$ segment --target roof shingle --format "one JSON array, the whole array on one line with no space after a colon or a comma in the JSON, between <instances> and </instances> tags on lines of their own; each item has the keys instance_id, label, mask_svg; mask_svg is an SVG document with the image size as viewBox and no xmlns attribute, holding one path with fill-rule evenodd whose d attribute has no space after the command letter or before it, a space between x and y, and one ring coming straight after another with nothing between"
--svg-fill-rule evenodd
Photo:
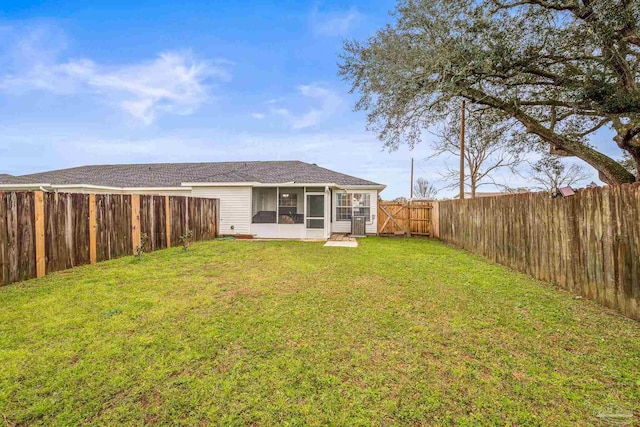
<instances>
[{"instance_id":1,"label":"roof shingle","mask_svg":"<svg viewBox=\"0 0 640 427\"><path fill-rule=\"evenodd\" d=\"M115 187L179 187L182 183L211 182L220 183L243 182L276 183L334 183L340 185L380 185L374 182L344 174L301 161L249 161L243 162L131 164L85 166L19 176L0 175L0 184L31 184L78 185L82 184Z\"/></svg>"}]
</instances>

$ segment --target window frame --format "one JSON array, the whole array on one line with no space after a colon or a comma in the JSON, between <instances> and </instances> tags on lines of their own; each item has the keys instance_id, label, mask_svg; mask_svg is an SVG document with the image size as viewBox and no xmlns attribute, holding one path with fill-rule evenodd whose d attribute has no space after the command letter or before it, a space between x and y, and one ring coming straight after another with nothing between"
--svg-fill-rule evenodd
<instances>
[{"instance_id":1,"label":"window frame","mask_svg":"<svg viewBox=\"0 0 640 427\"><path fill-rule=\"evenodd\" d=\"M276 188L264 187L266 188L252 188L251 193L252 200L251 203L251 224L277 224L277 212L278 194ZM265 213L273 212L274 216L273 220L262 220L256 221L256 217L259 212L267 212ZM273 197L271 200L276 210L274 211L264 210L265 200L271 197L271 194ZM268 206L269 201L266 202Z\"/></svg>"},{"instance_id":2,"label":"window frame","mask_svg":"<svg viewBox=\"0 0 640 427\"><path fill-rule=\"evenodd\" d=\"M277 224L286 225L299 225L305 223L304 206L304 190L299 188L285 187L278 187L277 206ZM299 208L300 196L302 196L303 203L301 212ZM283 200L283 195L289 195L285 200L286 204L281 204ZM287 221L283 221L284 217L288 217L292 219L292 222ZM289 213L282 213L287 211Z\"/></svg>"},{"instance_id":3,"label":"window frame","mask_svg":"<svg viewBox=\"0 0 640 427\"><path fill-rule=\"evenodd\" d=\"M372 205L371 200L371 194L367 192L346 192L344 193L336 193L336 201L335 218L336 222L350 222L352 219L356 210L364 209L368 209L368 213L366 221L371 222L372 215L371 212ZM353 201L356 199L356 195L359 195L359 200L357 204ZM344 214L347 210L349 217L345 219ZM348 201L348 205L341 204L346 200ZM368 203L363 204L362 199L363 199ZM358 211L358 216L364 216L359 213Z\"/></svg>"},{"instance_id":4,"label":"window frame","mask_svg":"<svg viewBox=\"0 0 640 427\"><path fill-rule=\"evenodd\" d=\"M298 203L297 200L298 193L294 192L283 192L278 194L278 208L290 208L292 207L297 208ZM289 196L287 201L290 203L288 205L284 204L282 204L282 198L285 193L288 197ZM290 197L293 196L295 197Z\"/></svg>"}]
</instances>

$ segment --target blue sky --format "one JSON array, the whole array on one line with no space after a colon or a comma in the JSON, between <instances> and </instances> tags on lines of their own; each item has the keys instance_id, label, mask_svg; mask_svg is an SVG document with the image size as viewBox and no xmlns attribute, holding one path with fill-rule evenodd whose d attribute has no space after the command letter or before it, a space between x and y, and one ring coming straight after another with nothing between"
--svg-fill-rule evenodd
<instances>
[{"instance_id":1,"label":"blue sky","mask_svg":"<svg viewBox=\"0 0 640 427\"><path fill-rule=\"evenodd\" d=\"M338 55L344 38L364 39L387 22L395 2L328 2L278 1L268 2L188 1L32 2L0 0L0 158L0 173L21 174L88 164L120 163L298 159L389 185L383 198L408 195L410 158L416 157L416 173L443 187L439 173L448 161L455 166L457 159L426 160L430 152L427 143L410 152L405 146L393 153L385 152L375 134L366 131L364 114L351 111L356 98L337 74Z\"/></svg>"}]
</instances>

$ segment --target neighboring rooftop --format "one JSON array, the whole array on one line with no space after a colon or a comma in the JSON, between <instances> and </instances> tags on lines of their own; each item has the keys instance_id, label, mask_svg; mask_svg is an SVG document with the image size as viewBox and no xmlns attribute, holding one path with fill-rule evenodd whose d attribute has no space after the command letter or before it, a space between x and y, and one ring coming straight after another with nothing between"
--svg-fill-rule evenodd
<instances>
[{"instance_id":1,"label":"neighboring rooftop","mask_svg":"<svg viewBox=\"0 0 640 427\"><path fill-rule=\"evenodd\" d=\"M294 182L301 183L334 183L340 185L381 185L374 182L340 173L312 164L299 161L249 161L243 162L177 163L103 165L84 166L19 176L4 175L0 174L0 184L13 184L90 185L113 187L178 187L183 183L210 182L220 183L243 182L276 183Z\"/></svg>"},{"instance_id":2,"label":"neighboring rooftop","mask_svg":"<svg viewBox=\"0 0 640 427\"><path fill-rule=\"evenodd\" d=\"M15 182L17 178L11 175L7 174L1 174L0 172L0 183L13 183Z\"/></svg>"}]
</instances>

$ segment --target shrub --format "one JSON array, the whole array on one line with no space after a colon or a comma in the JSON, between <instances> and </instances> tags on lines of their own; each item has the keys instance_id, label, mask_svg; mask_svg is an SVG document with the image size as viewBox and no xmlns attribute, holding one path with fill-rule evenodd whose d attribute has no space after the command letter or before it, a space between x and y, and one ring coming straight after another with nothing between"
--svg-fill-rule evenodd
<instances>
[{"instance_id":1,"label":"shrub","mask_svg":"<svg viewBox=\"0 0 640 427\"><path fill-rule=\"evenodd\" d=\"M139 260L141 260L143 255L147 248L148 239L148 235L146 233L142 233L140 237L140 245L136 247L136 254Z\"/></svg>"},{"instance_id":2,"label":"shrub","mask_svg":"<svg viewBox=\"0 0 640 427\"><path fill-rule=\"evenodd\" d=\"M184 235L180 236L179 240L183 247L183 250L187 251L189 248L192 241L193 235L193 230L187 229Z\"/></svg>"}]
</instances>

